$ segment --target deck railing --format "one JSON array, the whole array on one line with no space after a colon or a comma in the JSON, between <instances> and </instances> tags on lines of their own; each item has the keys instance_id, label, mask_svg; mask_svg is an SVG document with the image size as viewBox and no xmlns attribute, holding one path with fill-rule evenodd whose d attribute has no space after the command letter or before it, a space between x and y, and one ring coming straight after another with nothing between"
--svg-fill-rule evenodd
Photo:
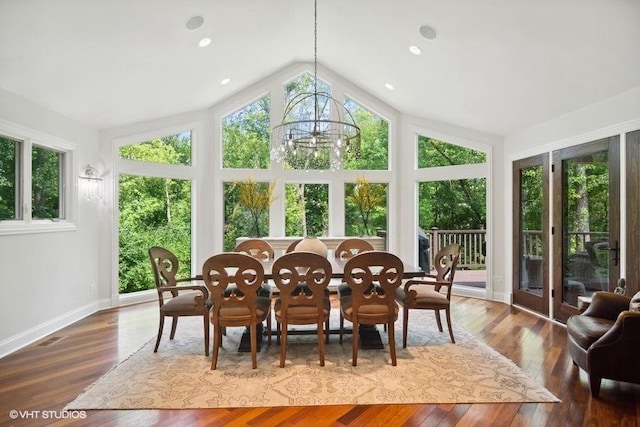
<instances>
[{"instance_id":1,"label":"deck railing","mask_svg":"<svg viewBox=\"0 0 640 427\"><path fill-rule=\"evenodd\" d=\"M433 258L439 249L453 243L458 243L461 247L461 254L458 268L463 269L486 269L486 230L443 230L433 227L430 231L425 230L430 239L430 265L434 265Z\"/></svg>"},{"instance_id":2,"label":"deck railing","mask_svg":"<svg viewBox=\"0 0 640 427\"><path fill-rule=\"evenodd\" d=\"M425 230L430 242L430 265L433 265L433 258L439 249L452 243L457 243L461 245L461 257L458 265L459 269L486 269L486 230L442 230L435 227L430 230ZM608 237L608 232L571 232L569 236L569 247L571 253L588 252L593 243L606 241ZM522 243L525 255L543 256L542 231L538 230L523 231Z\"/></svg>"}]
</instances>

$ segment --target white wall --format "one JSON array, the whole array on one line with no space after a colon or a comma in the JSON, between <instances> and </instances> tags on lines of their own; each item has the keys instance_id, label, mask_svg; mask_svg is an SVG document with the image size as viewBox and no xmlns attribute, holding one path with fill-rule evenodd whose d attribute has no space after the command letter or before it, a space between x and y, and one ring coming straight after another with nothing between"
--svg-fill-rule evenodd
<instances>
[{"instance_id":1,"label":"white wall","mask_svg":"<svg viewBox=\"0 0 640 427\"><path fill-rule=\"evenodd\" d=\"M0 357L97 310L98 254L97 202L80 199L78 203L76 230L72 231L9 235L0 236L0 270L2 274L2 296L0 300ZM78 145L77 162L81 167L88 163L97 164L98 135L97 131L17 96L0 89L0 119Z\"/></svg>"},{"instance_id":2,"label":"white wall","mask_svg":"<svg viewBox=\"0 0 640 427\"><path fill-rule=\"evenodd\" d=\"M561 116L555 119L528 128L505 137L505 154L510 164L510 159L525 157L560 148L568 144L572 145L577 141L588 142L591 134L604 132L606 134L607 129L613 129L628 122L632 122L640 117L640 86L618 95Z\"/></svg>"}]
</instances>

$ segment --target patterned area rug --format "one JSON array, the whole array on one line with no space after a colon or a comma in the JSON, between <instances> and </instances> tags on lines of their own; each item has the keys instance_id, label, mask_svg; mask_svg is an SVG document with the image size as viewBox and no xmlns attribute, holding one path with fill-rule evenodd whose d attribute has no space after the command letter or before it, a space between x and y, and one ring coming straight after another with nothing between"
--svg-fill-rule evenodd
<instances>
[{"instance_id":1,"label":"patterned area rug","mask_svg":"<svg viewBox=\"0 0 640 427\"><path fill-rule=\"evenodd\" d=\"M406 349L401 348L401 319L396 323L397 367L391 366L387 333L381 332L385 350L359 350L357 367L351 366L351 339L349 334L341 346L337 336L332 334L330 343L326 346L325 367L319 365L315 335L290 336L286 366L279 368L279 347L273 339L271 346L265 344L258 356L258 370L251 369L250 353L237 352L242 328L229 328L219 355L217 371L210 371L210 358L203 356L200 319L181 318L175 340L170 341L166 330L158 353L153 353L155 338L106 374L64 409L156 409L301 406L356 404L539 402L560 402L555 396L537 383L513 363L460 327L454 328L456 344L450 343L447 332L438 332L431 312L411 312L410 343Z\"/></svg>"}]
</instances>

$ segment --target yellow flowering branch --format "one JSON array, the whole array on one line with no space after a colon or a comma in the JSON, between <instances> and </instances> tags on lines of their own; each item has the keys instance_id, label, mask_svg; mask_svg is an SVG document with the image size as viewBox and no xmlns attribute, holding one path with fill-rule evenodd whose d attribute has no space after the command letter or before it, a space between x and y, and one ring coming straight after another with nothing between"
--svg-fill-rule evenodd
<instances>
[{"instance_id":1,"label":"yellow flowering branch","mask_svg":"<svg viewBox=\"0 0 640 427\"><path fill-rule=\"evenodd\" d=\"M369 222L371 214L375 208L381 205L386 195L384 186L380 185L371 185L365 177L359 177L350 196L358 211L362 220L364 233L366 235L370 235Z\"/></svg>"},{"instance_id":2,"label":"yellow flowering branch","mask_svg":"<svg viewBox=\"0 0 640 427\"><path fill-rule=\"evenodd\" d=\"M245 181L235 183L239 191L239 203L249 211L253 220L253 225L252 229L255 233L256 237L260 237L261 233L259 224L259 220L263 213L267 211L272 202L276 199L275 192L275 182L271 182L267 185L255 182L251 177Z\"/></svg>"}]
</instances>

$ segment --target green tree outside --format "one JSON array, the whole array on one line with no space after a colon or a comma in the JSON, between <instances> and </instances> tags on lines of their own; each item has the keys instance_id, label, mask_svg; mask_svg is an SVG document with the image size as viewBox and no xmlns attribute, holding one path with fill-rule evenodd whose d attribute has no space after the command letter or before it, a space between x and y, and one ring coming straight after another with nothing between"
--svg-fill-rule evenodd
<instances>
[{"instance_id":1,"label":"green tree outside","mask_svg":"<svg viewBox=\"0 0 640 427\"><path fill-rule=\"evenodd\" d=\"M345 170L388 170L388 150L389 128L388 122L350 99L345 99L345 108L350 111L361 131L361 139L360 152L356 153L352 151L344 153L343 166Z\"/></svg>"},{"instance_id":2,"label":"green tree outside","mask_svg":"<svg viewBox=\"0 0 640 427\"><path fill-rule=\"evenodd\" d=\"M486 222L486 179L463 179L423 182L419 184L418 193L418 213L420 227L428 231L433 227L450 230L484 229ZM458 146L431 138L420 136L418 140L418 168L442 167L486 162L486 154L481 152Z\"/></svg>"},{"instance_id":3,"label":"green tree outside","mask_svg":"<svg viewBox=\"0 0 640 427\"><path fill-rule=\"evenodd\" d=\"M223 168L269 169L270 164L270 123L269 119L270 109L270 96L265 96L243 108L223 118L223 133L222 137L223 153Z\"/></svg>"},{"instance_id":4,"label":"green tree outside","mask_svg":"<svg viewBox=\"0 0 640 427\"><path fill-rule=\"evenodd\" d=\"M19 159L20 141L14 140L0 135L0 220L17 219L19 216L16 206L16 197L18 190L18 178L16 166Z\"/></svg>"},{"instance_id":5,"label":"green tree outside","mask_svg":"<svg viewBox=\"0 0 640 427\"><path fill-rule=\"evenodd\" d=\"M58 152L45 148L34 145L32 148L32 218L37 219L56 219L61 218L60 205L61 167L63 155Z\"/></svg>"},{"instance_id":6,"label":"green tree outside","mask_svg":"<svg viewBox=\"0 0 640 427\"><path fill-rule=\"evenodd\" d=\"M119 179L119 284L120 294L155 288L147 251L150 246L163 246L176 254L180 264L179 277L191 277L191 182L187 180L153 177L146 177L122 174ZM169 164L184 164L190 161L190 134L173 135L120 148L120 155L124 158Z\"/></svg>"}]
</instances>

